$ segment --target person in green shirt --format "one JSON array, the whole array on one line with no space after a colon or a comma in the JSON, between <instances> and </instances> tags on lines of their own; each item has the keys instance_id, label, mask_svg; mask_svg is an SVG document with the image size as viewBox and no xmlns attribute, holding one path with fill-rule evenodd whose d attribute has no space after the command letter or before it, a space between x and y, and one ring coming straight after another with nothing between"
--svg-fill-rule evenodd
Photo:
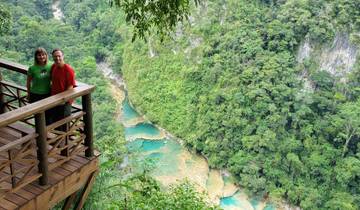
<instances>
[{"instance_id":1,"label":"person in green shirt","mask_svg":"<svg viewBox=\"0 0 360 210\"><path fill-rule=\"evenodd\" d=\"M34 57L34 65L30 66L28 70L27 77L27 94L28 92L27 98L30 104L31 103L41 100L50 96L51 74L51 66L48 62L48 55L45 49L40 47L35 50ZM49 110L45 111L46 125L49 125L51 122L51 114Z\"/></svg>"},{"instance_id":2,"label":"person in green shirt","mask_svg":"<svg viewBox=\"0 0 360 210\"><path fill-rule=\"evenodd\" d=\"M27 87L28 99L30 103L32 103L40 100L50 96L50 85L51 79L50 74L51 66L48 62L48 55L45 49L43 48L38 48L35 50L34 57L34 65L30 66L28 70L27 79Z\"/></svg>"}]
</instances>

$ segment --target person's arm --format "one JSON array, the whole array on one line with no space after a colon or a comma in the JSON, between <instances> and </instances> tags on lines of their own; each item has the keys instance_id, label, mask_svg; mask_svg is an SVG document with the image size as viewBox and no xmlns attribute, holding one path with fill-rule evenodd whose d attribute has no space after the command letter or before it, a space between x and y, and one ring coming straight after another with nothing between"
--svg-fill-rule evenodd
<instances>
[{"instance_id":1,"label":"person's arm","mask_svg":"<svg viewBox=\"0 0 360 210\"><path fill-rule=\"evenodd\" d=\"M66 90L68 90L73 89L73 85L69 85L71 86L68 86Z\"/></svg>"},{"instance_id":2,"label":"person's arm","mask_svg":"<svg viewBox=\"0 0 360 210\"><path fill-rule=\"evenodd\" d=\"M74 88L75 84L75 74L73 69L70 65L68 70L67 77L67 82L68 86L66 90L69 90Z\"/></svg>"},{"instance_id":3,"label":"person's arm","mask_svg":"<svg viewBox=\"0 0 360 210\"><path fill-rule=\"evenodd\" d=\"M30 89L32 78L28 73L27 78L26 86L27 90L27 98L29 101L30 97Z\"/></svg>"}]
</instances>

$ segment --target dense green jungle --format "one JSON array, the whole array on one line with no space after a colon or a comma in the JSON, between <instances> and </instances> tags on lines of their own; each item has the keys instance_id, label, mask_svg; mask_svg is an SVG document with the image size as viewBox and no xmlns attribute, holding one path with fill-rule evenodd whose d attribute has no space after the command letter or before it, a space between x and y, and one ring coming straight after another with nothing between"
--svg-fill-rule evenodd
<instances>
[{"instance_id":1,"label":"dense green jungle","mask_svg":"<svg viewBox=\"0 0 360 210\"><path fill-rule=\"evenodd\" d=\"M206 157L211 167L227 169L236 177L238 184L250 194L262 195L269 198L273 203L287 202L302 209L360 210L360 53L360 0L204 0L197 6L193 5L189 18L176 26L175 30L165 37L150 32L144 39L133 39L134 28L127 24L124 12L118 8L109 6L108 1L74 0L61 0L60 6L64 14L63 22L53 19L50 0L0 0L1 7L6 9L11 16L10 26L0 38L0 57L28 65L32 64L34 49L41 46L50 51L58 46L65 51L65 60L74 67L78 80L97 86L93 95L94 105L94 127L97 148L101 151L101 172L84 209L215 209L220 207L207 203L203 195L196 192L191 184L186 182L165 190L145 172L125 177L119 167L126 152L124 130L114 117L120 105L112 96L109 84L96 69L96 62L106 61L126 81L130 99L136 108L151 121L178 137L192 150ZM12 75L4 76L18 82L25 79ZM331 57L331 52L339 52L339 57Z\"/></svg>"}]
</instances>

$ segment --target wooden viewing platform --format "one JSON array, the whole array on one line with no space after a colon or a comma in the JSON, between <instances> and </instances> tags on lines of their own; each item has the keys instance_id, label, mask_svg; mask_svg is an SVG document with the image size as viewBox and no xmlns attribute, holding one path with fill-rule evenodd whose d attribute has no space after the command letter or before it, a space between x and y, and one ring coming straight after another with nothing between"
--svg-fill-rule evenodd
<instances>
[{"instance_id":1,"label":"wooden viewing platform","mask_svg":"<svg viewBox=\"0 0 360 210\"><path fill-rule=\"evenodd\" d=\"M75 208L73 209L81 209L91 188L99 169L99 155L93 147L91 93L96 87L79 82L75 88L31 104L27 102L26 88L20 85L5 81L1 73L7 71L12 71L18 74L27 74L27 67L19 64L0 59L0 210L7 209L49 209L65 199L63 209ZM45 111L75 98L81 98L82 106L74 105L70 116L49 125L45 125Z\"/></svg>"}]
</instances>

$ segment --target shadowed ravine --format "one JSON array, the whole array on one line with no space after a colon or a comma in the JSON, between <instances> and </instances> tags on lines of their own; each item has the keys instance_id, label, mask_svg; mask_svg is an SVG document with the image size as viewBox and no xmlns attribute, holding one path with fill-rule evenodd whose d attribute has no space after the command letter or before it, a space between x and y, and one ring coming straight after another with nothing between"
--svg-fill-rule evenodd
<instances>
[{"instance_id":1,"label":"shadowed ravine","mask_svg":"<svg viewBox=\"0 0 360 210\"><path fill-rule=\"evenodd\" d=\"M122 101L122 105L119 118L125 129L125 137L128 142L127 146L130 152L129 158L127 156L128 163L127 167L130 167L132 172L142 171L145 165L150 165L150 172L152 176L165 186L177 183L182 180L186 179L193 183L198 191L207 193L210 202L221 205L223 209L240 209L247 210L256 209L260 210L264 209L268 210L275 209L272 205L267 205L260 199L249 198L244 192L233 184L232 177L225 171L210 169L205 158L191 152L163 130L145 120L145 116L140 116L131 105L127 97L120 97ZM119 95L126 96L126 87L122 79L114 74L109 66L101 62L98 66L98 70L103 72L104 76L111 80L112 84L116 86L116 91L121 91Z\"/></svg>"}]
</instances>

